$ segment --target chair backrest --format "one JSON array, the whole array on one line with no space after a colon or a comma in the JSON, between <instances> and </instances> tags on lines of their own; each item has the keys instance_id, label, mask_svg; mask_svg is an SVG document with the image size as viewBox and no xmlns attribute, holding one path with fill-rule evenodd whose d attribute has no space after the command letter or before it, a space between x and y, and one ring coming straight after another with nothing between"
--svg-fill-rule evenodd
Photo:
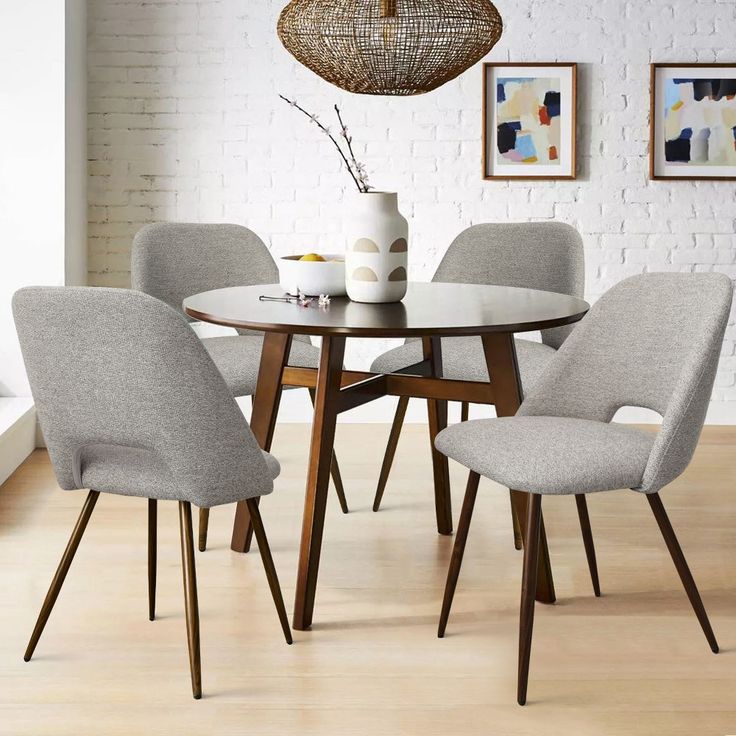
<instances>
[{"instance_id":1,"label":"chair backrest","mask_svg":"<svg viewBox=\"0 0 736 736\"><path fill-rule=\"evenodd\" d=\"M496 285L531 288L580 297L584 290L584 250L580 234L571 225L555 222L532 222L528 223L490 223L475 225L461 232L452 243L440 263L434 277L433 281ZM558 348L572 331L572 325L542 331L542 339L548 345Z\"/></svg>"},{"instance_id":2,"label":"chair backrest","mask_svg":"<svg viewBox=\"0 0 736 736\"><path fill-rule=\"evenodd\" d=\"M612 288L597 302L561 348L520 408L519 414L574 417L609 422L619 408L626 406L644 407L662 414L663 421L645 472L641 489L652 492L666 485L683 471L692 457L705 419L731 306L733 286L727 275L713 273L653 273L628 278Z\"/></svg>"},{"instance_id":3,"label":"chair backrest","mask_svg":"<svg viewBox=\"0 0 736 736\"><path fill-rule=\"evenodd\" d=\"M179 312L150 296L129 290L86 287L31 287L19 290L13 297L14 317L38 415L59 484L64 489L79 488L79 474L74 467L85 447L99 445L147 450L169 468L174 486L181 490L181 498L205 507L270 492L273 487L262 453L239 408L205 348Z\"/></svg>"},{"instance_id":4,"label":"chair backrest","mask_svg":"<svg viewBox=\"0 0 736 736\"><path fill-rule=\"evenodd\" d=\"M254 232L242 226L231 224L159 223L145 226L135 235L132 249L131 272L132 288L158 298L182 313L182 300L194 294L210 290L235 286L275 283L279 281L278 268L264 243Z\"/></svg>"}]
</instances>

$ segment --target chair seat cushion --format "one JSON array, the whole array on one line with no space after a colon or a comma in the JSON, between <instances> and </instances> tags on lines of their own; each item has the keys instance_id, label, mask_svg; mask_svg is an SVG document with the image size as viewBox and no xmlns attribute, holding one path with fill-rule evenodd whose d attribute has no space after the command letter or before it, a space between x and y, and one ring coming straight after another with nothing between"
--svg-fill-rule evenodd
<instances>
[{"instance_id":1,"label":"chair seat cushion","mask_svg":"<svg viewBox=\"0 0 736 736\"><path fill-rule=\"evenodd\" d=\"M579 419L541 416L522 416L506 418L473 420L451 426L438 434L435 443L438 450L470 469L509 488L543 494L575 494L636 487L640 485L656 434L618 424Z\"/></svg>"},{"instance_id":2,"label":"chair seat cushion","mask_svg":"<svg viewBox=\"0 0 736 736\"><path fill-rule=\"evenodd\" d=\"M477 336L470 337L454 337L442 338L443 376L448 379L484 382L489 380L481 338ZM520 374L525 391L530 389L545 369L556 352L555 349L542 343L516 338L516 347ZM422 344L421 340L413 340L384 353L375 359L371 367L372 372L389 374L415 364L423 359Z\"/></svg>"},{"instance_id":3,"label":"chair seat cushion","mask_svg":"<svg viewBox=\"0 0 736 736\"><path fill-rule=\"evenodd\" d=\"M142 448L105 444L87 445L79 451L77 460L79 467L76 471L80 477L79 487L120 495L142 497L163 500L185 500L169 469L161 460L157 454ZM262 451L271 480L277 479L281 469L278 460L269 453ZM248 488L243 487L243 500L252 496ZM210 496L217 497L215 493Z\"/></svg>"},{"instance_id":4,"label":"chair seat cushion","mask_svg":"<svg viewBox=\"0 0 736 736\"><path fill-rule=\"evenodd\" d=\"M263 341L263 337L259 335L236 335L204 338L202 342L225 380L233 395L237 397L255 395ZM320 350L309 342L293 339L289 360L289 365L300 367L318 368Z\"/></svg>"}]
</instances>

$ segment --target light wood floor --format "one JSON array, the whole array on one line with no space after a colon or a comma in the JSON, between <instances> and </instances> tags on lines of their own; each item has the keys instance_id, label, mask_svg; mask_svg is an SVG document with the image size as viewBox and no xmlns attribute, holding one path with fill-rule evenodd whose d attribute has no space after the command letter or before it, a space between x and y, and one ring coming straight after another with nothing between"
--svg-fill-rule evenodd
<instances>
[{"instance_id":1,"label":"light wood floor","mask_svg":"<svg viewBox=\"0 0 736 736\"><path fill-rule=\"evenodd\" d=\"M423 426L406 427L381 513L371 513L372 493L388 427L341 425L337 447L352 513L343 517L331 491L313 631L296 633L292 648L283 641L257 553L241 556L228 550L232 508L212 510L209 551L197 555L201 613L204 700L191 700L186 644L176 504L160 504L159 620L146 620L146 502L103 495L33 661L25 665L21 656L48 584L85 496L58 491L45 451L36 451L0 490L0 733L14 736L139 734L418 735L706 735L736 734L736 428L708 428L690 470L662 494L710 615L723 653L712 655L686 598L645 500L631 491L603 494L589 498L604 597L593 598L572 498L547 499L544 507L558 597L555 606L537 606L527 707L515 705L516 652L521 555L513 549L507 492L483 480L447 637L438 641L436 627L452 539L435 534L428 446ZM261 506L289 610L293 599L308 433L306 426L288 425L278 428L274 448L284 467L276 490ZM452 466L454 515L457 520L465 477L459 466Z\"/></svg>"}]
</instances>

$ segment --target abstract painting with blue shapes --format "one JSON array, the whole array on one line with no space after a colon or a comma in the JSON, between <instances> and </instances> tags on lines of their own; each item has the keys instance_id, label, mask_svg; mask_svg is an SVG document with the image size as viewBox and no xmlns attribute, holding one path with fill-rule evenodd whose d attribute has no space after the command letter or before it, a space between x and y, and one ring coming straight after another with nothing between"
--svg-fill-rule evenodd
<instances>
[{"instance_id":1,"label":"abstract painting with blue shapes","mask_svg":"<svg viewBox=\"0 0 736 736\"><path fill-rule=\"evenodd\" d=\"M561 130L561 83L559 78L515 77L499 77L496 84L497 126L497 160L501 162L522 164L555 165L559 163Z\"/></svg>"},{"instance_id":2,"label":"abstract painting with blue shapes","mask_svg":"<svg viewBox=\"0 0 736 736\"><path fill-rule=\"evenodd\" d=\"M664 157L667 164L677 165L736 166L736 79L670 78L665 81L664 92L665 121L664 132Z\"/></svg>"}]
</instances>

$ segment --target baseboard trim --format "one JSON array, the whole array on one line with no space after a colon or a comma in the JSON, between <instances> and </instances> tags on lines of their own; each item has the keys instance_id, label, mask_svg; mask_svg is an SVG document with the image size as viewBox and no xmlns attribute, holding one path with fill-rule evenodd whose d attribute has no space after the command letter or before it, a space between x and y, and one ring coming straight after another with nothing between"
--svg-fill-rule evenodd
<instances>
[{"instance_id":1,"label":"baseboard trim","mask_svg":"<svg viewBox=\"0 0 736 736\"><path fill-rule=\"evenodd\" d=\"M0 485L5 482L8 478L36 447L36 411L31 398L0 397Z\"/></svg>"}]
</instances>

